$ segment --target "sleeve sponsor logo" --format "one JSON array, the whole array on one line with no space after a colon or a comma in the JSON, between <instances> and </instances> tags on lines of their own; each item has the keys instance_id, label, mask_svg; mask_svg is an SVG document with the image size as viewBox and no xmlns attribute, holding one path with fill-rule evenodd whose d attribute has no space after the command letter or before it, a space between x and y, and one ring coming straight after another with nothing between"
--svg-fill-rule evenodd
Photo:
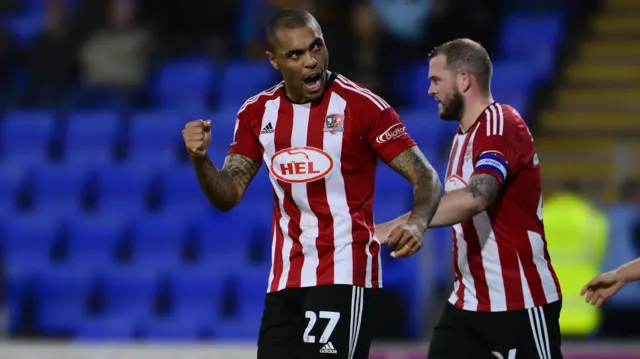
<instances>
[{"instance_id":1,"label":"sleeve sponsor logo","mask_svg":"<svg viewBox=\"0 0 640 359\"><path fill-rule=\"evenodd\" d=\"M376 142L380 144L387 142L387 141L399 138L406 134L406 127L401 123L397 123L388 128L386 131L381 134L376 138Z\"/></svg>"}]
</instances>

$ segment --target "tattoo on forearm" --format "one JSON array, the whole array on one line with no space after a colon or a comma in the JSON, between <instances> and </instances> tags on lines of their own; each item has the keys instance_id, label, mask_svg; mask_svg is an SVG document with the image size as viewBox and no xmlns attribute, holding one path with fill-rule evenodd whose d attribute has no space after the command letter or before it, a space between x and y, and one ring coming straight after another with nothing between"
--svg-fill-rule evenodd
<instances>
[{"instance_id":1,"label":"tattoo on forearm","mask_svg":"<svg viewBox=\"0 0 640 359\"><path fill-rule=\"evenodd\" d=\"M486 204L489 205L495 201L498 196L500 192L501 185L499 181L494 177L490 175L485 174L473 175L469 183L465 189L467 191L475 198L482 197Z\"/></svg>"},{"instance_id":2,"label":"tattoo on forearm","mask_svg":"<svg viewBox=\"0 0 640 359\"><path fill-rule=\"evenodd\" d=\"M414 191L413 207L410 218L418 220L426 227L435 214L442 195L442 185L436 172L418 148L419 147L412 147L399 155L389 163L390 167L406 178L412 183Z\"/></svg>"},{"instance_id":3,"label":"tattoo on forearm","mask_svg":"<svg viewBox=\"0 0 640 359\"><path fill-rule=\"evenodd\" d=\"M244 190L246 188L256 175L259 168L260 164L247 157L239 155L230 155L226 158L221 172L232 180Z\"/></svg>"},{"instance_id":4,"label":"tattoo on forearm","mask_svg":"<svg viewBox=\"0 0 640 359\"><path fill-rule=\"evenodd\" d=\"M211 203L216 207L222 210L229 210L237 204L248 185L255 176L259 168L260 164L242 155L228 155L221 171L216 168L208 157L199 158L194 160L194 165L199 183L201 188Z\"/></svg>"}]
</instances>

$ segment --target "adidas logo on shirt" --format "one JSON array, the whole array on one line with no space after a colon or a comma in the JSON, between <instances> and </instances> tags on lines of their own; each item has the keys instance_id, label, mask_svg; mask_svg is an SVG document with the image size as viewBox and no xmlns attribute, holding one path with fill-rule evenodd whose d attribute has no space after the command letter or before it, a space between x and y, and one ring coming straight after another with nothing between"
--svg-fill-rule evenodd
<instances>
[{"instance_id":1,"label":"adidas logo on shirt","mask_svg":"<svg viewBox=\"0 0 640 359\"><path fill-rule=\"evenodd\" d=\"M323 346L320 350L320 353L323 354L337 354L337 350L334 347L331 342L329 342Z\"/></svg>"},{"instance_id":2,"label":"adidas logo on shirt","mask_svg":"<svg viewBox=\"0 0 640 359\"><path fill-rule=\"evenodd\" d=\"M266 126L262 129L261 134L269 134L274 133L274 130L272 125L270 121Z\"/></svg>"}]
</instances>

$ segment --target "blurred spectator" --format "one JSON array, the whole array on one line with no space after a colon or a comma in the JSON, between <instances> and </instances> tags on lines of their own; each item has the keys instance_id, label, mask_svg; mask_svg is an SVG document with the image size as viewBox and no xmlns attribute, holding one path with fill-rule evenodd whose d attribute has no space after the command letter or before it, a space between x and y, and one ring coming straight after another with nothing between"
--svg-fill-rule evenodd
<instances>
[{"instance_id":1,"label":"blurred spectator","mask_svg":"<svg viewBox=\"0 0 640 359\"><path fill-rule=\"evenodd\" d=\"M69 18L68 9L64 1L48 1L45 10L43 31L36 39L28 55L28 67L29 83L26 96L26 105L31 106L55 106L68 99L70 93L76 85L78 77L77 54L77 47L72 34Z\"/></svg>"},{"instance_id":2,"label":"blurred spectator","mask_svg":"<svg viewBox=\"0 0 640 359\"><path fill-rule=\"evenodd\" d=\"M427 52L437 45L455 38L467 37L479 42L485 47L491 55L494 51L495 33L499 27L503 13L503 0L484 0L480 1L472 0L461 0L457 1L439 0L432 0L431 8L428 19L426 32L428 44L426 47Z\"/></svg>"},{"instance_id":3,"label":"blurred spectator","mask_svg":"<svg viewBox=\"0 0 640 359\"><path fill-rule=\"evenodd\" d=\"M539 212L544 208L544 225L549 254L553 260L553 264L561 287L563 299L562 315L560 319L560 324L563 335L574 337L586 337L594 334L600 323L600 315L599 308L584 305L584 299L579 293L584 284L599 273L608 239L608 222L606 216L588 200L584 194L582 187L575 183L567 183L563 191L555 194L540 207Z\"/></svg>"},{"instance_id":4,"label":"blurred spectator","mask_svg":"<svg viewBox=\"0 0 640 359\"><path fill-rule=\"evenodd\" d=\"M611 225L610 242L603 267L603 271L615 269L623 263L640 257L640 185L638 181L628 180L621 187L620 196L617 202L610 207L608 214ZM640 327L625 325L627 323L640 321L640 312L638 312L638 298L640 298L640 285L632 284L623 289L615 296L609 299L603 308L603 323L601 329L601 335L605 337L636 337L640 335Z\"/></svg>"},{"instance_id":5,"label":"blurred spectator","mask_svg":"<svg viewBox=\"0 0 640 359\"><path fill-rule=\"evenodd\" d=\"M11 94L12 96L12 83L13 73L19 62L19 53L9 33L0 19L0 98L1 96L0 104L6 104Z\"/></svg>"},{"instance_id":6,"label":"blurred spectator","mask_svg":"<svg viewBox=\"0 0 640 359\"><path fill-rule=\"evenodd\" d=\"M23 5L21 0L0 0L0 13L4 13L15 12L22 9L22 5Z\"/></svg>"},{"instance_id":7,"label":"blurred spectator","mask_svg":"<svg viewBox=\"0 0 640 359\"><path fill-rule=\"evenodd\" d=\"M104 100L119 107L127 107L135 102L145 84L150 67L151 35L147 29L140 27L136 21L136 3L129 0L112 0L109 7L109 21L107 27L97 30L81 48L80 57L84 77L88 87L82 90L84 96L80 100L82 105L90 104L97 105Z\"/></svg>"},{"instance_id":8,"label":"blurred spectator","mask_svg":"<svg viewBox=\"0 0 640 359\"><path fill-rule=\"evenodd\" d=\"M215 59L220 60L237 54L239 45L235 40L236 22L238 15L240 1L230 0L192 0L188 1L172 0L140 0L139 5L141 23L150 24L157 36L158 55L163 58L179 56L192 53L205 51L212 54Z\"/></svg>"},{"instance_id":9,"label":"blurred spectator","mask_svg":"<svg viewBox=\"0 0 640 359\"><path fill-rule=\"evenodd\" d=\"M366 4L360 4L353 9L353 17L351 21L355 38L352 42L352 56L355 62L351 74L356 80L374 92L386 98L388 97L384 90L388 87L381 80L382 67L380 65L380 56L378 56L380 49L380 45L378 35L380 34L378 17L374 9L370 6Z\"/></svg>"}]
</instances>

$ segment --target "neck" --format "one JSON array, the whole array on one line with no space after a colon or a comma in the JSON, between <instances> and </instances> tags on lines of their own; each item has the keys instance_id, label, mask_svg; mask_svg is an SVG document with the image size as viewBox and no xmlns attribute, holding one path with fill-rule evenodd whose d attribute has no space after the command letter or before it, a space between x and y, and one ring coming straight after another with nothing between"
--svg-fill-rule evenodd
<instances>
[{"instance_id":1,"label":"neck","mask_svg":"<svg viewBox=\"0 0 640 359\"><path fill-rule=\"evenodd\" d=\"M291 88L289 84L285 81L285 85L286 97L292 102L296 104L301 104L305 102L306 102L304 96L301 92L297 93Z\"/></svg>"},{"instance_id":2,"label":"neck","mask_svg":"<svg viewBox=\"0 0 640 359\"><path fill-rule=\"evenodd\" d=\"M463 113L460 121L460 125L463 132L466 132L475 122L482 113L494 100L491 94L485 95L473 101L468 101L465 105Z\"/></svg>"}]
</instances>

